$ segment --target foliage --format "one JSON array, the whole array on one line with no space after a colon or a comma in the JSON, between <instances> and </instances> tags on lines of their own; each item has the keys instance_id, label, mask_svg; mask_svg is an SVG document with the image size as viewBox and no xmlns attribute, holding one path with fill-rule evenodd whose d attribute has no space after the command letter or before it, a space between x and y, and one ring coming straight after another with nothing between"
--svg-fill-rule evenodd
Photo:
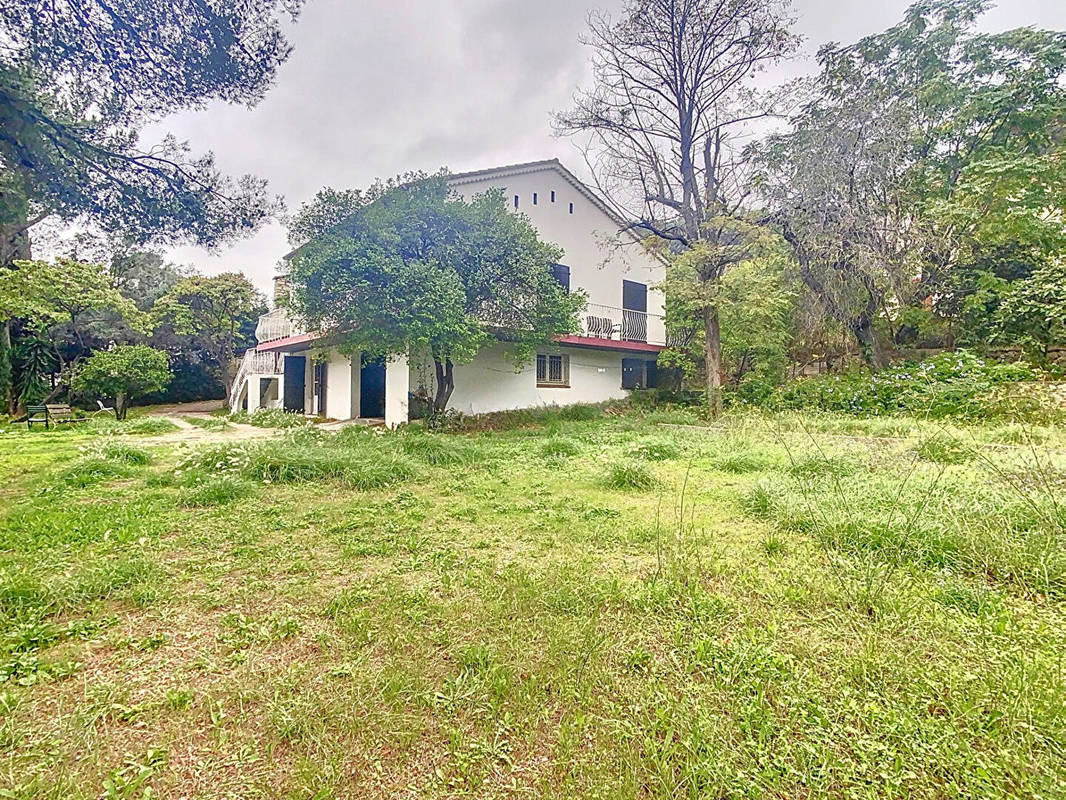
<instances>
[{"instance_id":1,"label":"foliage","mask_svg":"<svg viewBox=\"0 0 1066 800\"><path fill-rule=\"evenodd\" d=\"M785 277L786 259L778 255L740 262L724 274L713 291L713 301L717 308L722 340L721 367L731 396L756 403L784 380L791 341L795 293ZM675 346L658 357L659 366L680 368L687 379L701 376L705 363L705 339L698 309L710 300L707 285L693 276L692 255L700 248L693 248L670 262L663 288L668 298L667 323L675 338L688 340L687 347Z\"/></svg>"},{"instance_id":2,"label":"foliage","mask_svg":"<svg viewBox=\"0 0 1066 800\"><path fill-rule=\"evenodd\" d=\"M934 418L954 417L983 418L989 414L994 390L1004 384L1035 379L1036 375L1032 369L1022 364L1008 364L987 360L967 351L944 353L922 362L897 365L874 374L858 371L802 379L782 388L770 402L779 407L836 411L863 416L907 413ZM1000 408L999 414L1010 415L1009 409Z\"/></svg>"},{"instance_id":3,"label":"foliage","mask_svg":"<svg viewBox=\"0 0 1066 800\"><path fill-rule=\"evenodd\" d=\"M265 195L263 182L248 175L234 182L219 173L210 154L194 158L187 145L169 136L148 149L140 145L144 127L179 110L199 108L211 100L253 105L261 98L290 49L281 32L282 17L295 17L300 1L258 0L238 5L137 0L117 4L97 1L56 4L35 1L5 6L0 22L5 47L0 55L0 155L4 190L0 195L0 226L6 235L22 234L53 213L67 220L83 217L111 231L123 231L141 240L189 238L208 245L255 228L277 206Z\"/></svg>"},{"instance_id":4,"label":"foliage","mask_svg":"<svg viewBox=\"0 0 1066 800\"><path fill-rule=\"evenodd\" d=\"M79 393L104 397L114 397L116 416L120 421L126 418L129 401L164 389L172 377L167 354L145 345L118 346L110 350L96 351L76 372L72 386Z\"/></svg>"},{"instance_id":5,"label":"foliage","mask_svg":"<svg viewBox=\"0 0 1066 800\"><path fill-rule=\"evenodd\" d=\"M1066 260L1061 258L1040 266L1029 275L1002 288L1002 299L995 313L993 332L994 340L1018 343L1042 363L1046 364L1049 349L1053 346L1066 346Z\"/></svg>"},{"instance_id":6,"label":"foliage","mask_svg":"<svg viewBox=\"0 0 1066 800\"><path fill-rule=\"evenodd\" d=\"M541 242L526 218L510 213L500 192L485 193L467 202L450 190L443 174L390 188L356 215L300 248L291 258L292 307L310 328L338 343L344 351L376 356L429 354L436 368L435 411L444 411L454 386L453 365L471 360L481 347L498 336L515 364L527 362L537 348L576 328L576 315L585 300L580 293L567 294L552 278L550 267L562 257L559 249Z\"/></svg>"},{"instance_id":7,"label":"foliage","mask_svg":"<svg viewBox=\"0 0 1066 800\"><path fill-rule=\"evenodd\" d=\"M628 0L616 20L605 12L590 14L587 43L592 49L593 88L576 95L573 109L555 118L560 131L590 140L588 159L603 191L631 229L647 237L652 248L677 258L689 293L684 307L689 326L703 328L704 377L709 408L715 414L721 411L721 344L717 298L720 280L732 266L761 254L765 238L760 219L748 209L750 159L743 143L753 121L772 113L777 102L789 91L758 93L751 84L756 74L791 54L800 42L788 29L792 21L787 0Z\"/></svg>"},{"instance_id":8,"label":"foliage","mask_svg":"<svg viewBox=\"0 0 1066 800\"><path fill-rule=\"evenodd\" d=\"M55 325L68 324L78 332L78 317L88 310L110 310L118 312L139 330L146 331L148 321L132 302L115 289L107 272L103 266L62 258L53 262L41 261L18 261L10 268L0 268L0 316L7 318L16 317L28 320L35 330L42 332Z\"/></svg>"},{"instance_id":9,"label":"foliage","mask_svg":"<svg viewBox=\"0 0 1066 800\"><path fill-rule=\"evenodd\" d=\"M209 277L195 276L182 279L154 303L153 314L157 326L168 326L178 333L191 336L214 358L226 395L230 390L234 375L233 362L235 351L242 339L242 334L266 308L264 298L242 273L231 272Z\"/></svg>"},{"instance_id":10,"label":"foliage","mask_svg":"<svg viewBox=\"0 0 1066 800\"><path fill-rule=\"evenodd\" d=\"M781 228L792 247L806 286L831 317L849 330L870 366L884 366L883 343L917 336L913 323L923 319L926 334L956 329L962 342L984 342L982 305L995 305L997 292L985 276L994 270L973 267L996 253L1039 264L1057 255L1066 241L1066 201L1061 110L1066 99L1066 33L1023 28L994 34L977 31L979 16L991 5L984 0L927 0L911 5L900 24L848 46L826 45L818 53L822 70L814 83L814 98L795 116L793 131L771 138L761 159L766 168L765 190ZM955 324L937 326L936 315ZM903 312L918 308L925 316Z\"/></svg>"}]
</instances>

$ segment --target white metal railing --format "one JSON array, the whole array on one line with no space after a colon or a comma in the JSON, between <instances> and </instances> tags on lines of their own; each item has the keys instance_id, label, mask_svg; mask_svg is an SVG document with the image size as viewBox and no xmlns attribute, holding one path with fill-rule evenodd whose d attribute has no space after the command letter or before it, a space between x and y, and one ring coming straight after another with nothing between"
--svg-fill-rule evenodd
<instances>
[{"instance_id":1,"label":"white metal railing","mask_svg":"<svg viewBox=\"0 0 1066 800\"><path fill-rule=\"evenodd\" d=\"M305 332L298 324L291 320L284 308L277 308L260 317L256 326L255 335L258 342L263 343L301 334Z\"/></svg>"},{"instance_id":2,"label":"white metal railing","mask_svg":"<svg viewBox=\"0 0 1066 800\"><path fill-rule=\"evenodd\" d=\"M662 345L666 345L665 318L661 315L599 304L589 303L581 315L582 335L586 337Z\"/></svg>"},{"instance_id":3,"label":"white metal railing","mask_svg":"<svg viewBox=\"0 0 1066 800\"><path fill-rule=\"evenodd\" d=\"M252 348L245 352L232 385L230 396L230 407L233 411L239 399L244 384L250 375L281 375L283 370L282 354L271 352L259 352Z\"/></svg>"}]
</instances>

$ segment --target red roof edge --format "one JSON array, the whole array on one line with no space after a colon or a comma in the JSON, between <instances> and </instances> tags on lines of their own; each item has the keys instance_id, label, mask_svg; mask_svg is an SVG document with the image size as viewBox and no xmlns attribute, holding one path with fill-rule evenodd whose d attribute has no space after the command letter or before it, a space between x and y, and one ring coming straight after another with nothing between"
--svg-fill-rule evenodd
<instances>
[{"instance_id":1,"label":"red roof edge","mask_svg":"<svg viewBox=\"0 0 1066 800\"><path fill-rule=\"evenodd\" d=\"M644 342L626 341L574 335L557 336L556 341L561 344L599 349L617 350L631 352L658 353L666 349L667 347Z\"/></svg>"},{"instance_id":2,"label":"red roof edge","mask_svg":"<svg viewBox=\"0 0 1066 800\"><path fill-rule=\"evenodd\" d=\"M258 344L255 349L260 352L277 351L284 351L299 345L305 344L320 338L317 333L305 333L291 336Z\"/></svg>"}]
</instances>

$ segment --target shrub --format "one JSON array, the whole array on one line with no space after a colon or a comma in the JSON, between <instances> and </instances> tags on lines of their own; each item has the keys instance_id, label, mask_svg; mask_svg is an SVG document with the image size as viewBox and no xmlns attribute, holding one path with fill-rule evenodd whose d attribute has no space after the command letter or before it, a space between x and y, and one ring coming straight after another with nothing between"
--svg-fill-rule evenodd
<instances>
[{"instance_id":1,"label":"shrub","mask_svg":"<svg viewBox=\"0 0 1066 800\"><path fill-rule=\"evenodd\" d=\"M940 354L926 361L897 365L875 374L859 371L809 378L791 383L775 394L769 405L781 408L814 409L842 412L860 416L875 416L898 413L909 413L930 417L988 418L989 414L1006 418L1019 418L1025 411L1016 400L1013 406L1005 399L997 402L997 388L1023 381L1033 380L1037 375L1024 364L987 361L965 350ZM1013 393L999 388L1006 398Z\"/></svg>"},{"instance_id":2,"label":"shrub","mask_svg":"<svg viewBox=\"0 0 1066 800\"><path fill-rule=\"evenodd\" d=\"M655 476L647 466L638 462L617 463L611 467L607 474L605 482L610 488L619 489L626 489L645 490L653 488L657 483Z\"/></svg>"},{"instance_id":3,"label":"shrub","mask_svg":"<svg viewBox=\"0 0 1066 800\"><path fill-rule=\"evenodd\" d=\"M166 352L144 345L120 345L108 350L97 351L78 369L73 378L72 388L80 394L115 398L115 411L117 419L125 420L129 401L165 389L173 376L169 366L169 357Z\"/></svg>"}]
</instances>

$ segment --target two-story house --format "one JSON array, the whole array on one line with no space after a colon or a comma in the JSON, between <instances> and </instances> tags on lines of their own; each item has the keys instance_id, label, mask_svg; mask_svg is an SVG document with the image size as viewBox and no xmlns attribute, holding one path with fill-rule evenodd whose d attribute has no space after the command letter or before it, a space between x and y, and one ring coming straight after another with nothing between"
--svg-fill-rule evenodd
<instances>
[{"instance_id":1,"label":"two-story house","mask_svg":"<svg viewBox=\"0 0 1066 800\"><path fill-rule=\"evenodd\" d=\"M563 263L554 266L555 278L569 288L584 290L588 298L578 333L561 337L519 370L503 357L502 346L486 346L471 363L456 366L450 407L469 414L538 406L598 402L625 397L628 390L656 384L655 358L666 345L663 295L657 287L664 278L664 264L646 251L597 195L554 159L452 175L448 181L461 196L470 197L490 189L503 189L509 206L528 217L542 238L564 249ZM335 419L382 418L390 428L408 421L410 398L433 395L435 377L432 362L416 354L383 362L349 357L327 347L325 357L312 358L312 350L324 350L314 333L300 330L280 308L262 316L256 331L258 346L246 353L230 397L231 409L277 408ZM284 273L275 280L280 288L285 286Z\"/></svg>"}]
</instances>

